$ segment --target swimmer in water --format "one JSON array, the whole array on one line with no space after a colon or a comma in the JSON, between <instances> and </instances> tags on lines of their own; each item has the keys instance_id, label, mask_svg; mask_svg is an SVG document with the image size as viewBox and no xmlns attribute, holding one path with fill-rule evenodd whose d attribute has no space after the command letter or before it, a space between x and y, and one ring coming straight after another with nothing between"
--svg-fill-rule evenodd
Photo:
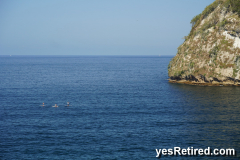
<instances>
[{"instance_id":1,"label":"swimmer in water","mask_svg":"<svg viewBox=\"0 0 240 160\"><path fill-rule=\"evenodd\" d=\"M43 105L41 106L44 106L44 102Z\"/></svg>"},{"instance_id":2,"label":"swimmer in water","mask_svg":"<svg viewBox=\"0 0 240 160\"><path fill-rule=\"evenodd\" d=\"M67 106L69 106L69 102L67 102Z\"/></svg>"},{"instance_id":3,"label":"swimmer in water","mask_svg":"<svg viewBox=\"0 0 240 160\"><path fill-rule=\"evenodd\" d=\"M58 107L56 103L55 106L51 106L54 107Z\"/></svg>"}]
</instances>

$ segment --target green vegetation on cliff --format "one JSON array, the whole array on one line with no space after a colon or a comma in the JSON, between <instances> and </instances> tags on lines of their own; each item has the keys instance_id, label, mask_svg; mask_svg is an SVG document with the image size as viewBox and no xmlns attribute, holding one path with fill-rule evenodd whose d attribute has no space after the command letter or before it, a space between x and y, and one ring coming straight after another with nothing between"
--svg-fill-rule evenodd
<instances>
[{"instance_id":1,"label":"green vegetation on cliff","mask_svg":"<svg viewBox=\"0 0 240 160\"><path fill-rule=\"evenodd\" d=\"M217 0L205 8L203 12L193 18L190 23L192 24L192 29L188 37L190 38L193 34L194 29L200 24L200 22L210 14L219 6L220 10L221 9L225 8L228 12L232 11L230 12L237 13L240 17L240 0ZM202 27L203 31L207 29L207 28L214 27L217 25L220 27L226 26L227 22L225 19L223 22L219 23L217 23L218 18L217 15L214 15L213 21L210 22L205 24L206 25Z\"/></svg>"}]
</instances>

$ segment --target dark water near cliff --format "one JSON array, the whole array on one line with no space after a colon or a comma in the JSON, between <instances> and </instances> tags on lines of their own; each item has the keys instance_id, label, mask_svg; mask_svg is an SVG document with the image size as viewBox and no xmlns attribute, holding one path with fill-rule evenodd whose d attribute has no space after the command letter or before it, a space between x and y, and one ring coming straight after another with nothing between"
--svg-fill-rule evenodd
<instances>
[{"instance_id":1,"label":"dark water near cliff","mask_svg":"<svg viewBox=\"0 0 240 160\"><path fill-rule=\"evenodd\" d=\"M34 56L22 56L14 57L0 56L0 159L132 159L157 159L155 149L179 147L185 148L189 147L200 148L235 148L239 157L176 157L162 156L162 159L239 159L240 153L240 87L210 87L192 86L167 83L167 65L171 58L157 57L124 57L70 56L66 57ZM68 102L72 104L68 107L63 106ZM59 108L53 108L53 104L58 104ZM45 107L40 106L44 101Z\"/></svg>"}]
</instances>

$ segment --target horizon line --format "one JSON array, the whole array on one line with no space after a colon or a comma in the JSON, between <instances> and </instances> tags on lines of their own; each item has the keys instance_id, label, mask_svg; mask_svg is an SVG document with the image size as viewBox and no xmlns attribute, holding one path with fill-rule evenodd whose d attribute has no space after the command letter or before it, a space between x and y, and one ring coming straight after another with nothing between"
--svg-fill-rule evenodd
<instances>
[{"instance_id":1,"label":"horizon line","mask_svg":"<svg viewBox=\"0 0 240 160\"><path fill-rule=\"evenodd\" d=\"M160 57L165 56L176 56L174 55L11 55L7 54L9 55L0 55L1 56L156 56Z\"/></svg>"}]
</instances>

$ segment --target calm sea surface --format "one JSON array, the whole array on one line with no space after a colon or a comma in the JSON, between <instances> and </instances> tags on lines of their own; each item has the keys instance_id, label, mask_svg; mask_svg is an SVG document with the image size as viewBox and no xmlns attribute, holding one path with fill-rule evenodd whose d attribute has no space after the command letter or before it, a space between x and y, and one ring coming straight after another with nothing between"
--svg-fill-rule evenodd
<instances>
[{"instance_id":1,"label":"calm sea surface","mask_svg":"<svg viewBox=\"0 0 240 160\"><path fill-rule=\"evenodd\" d=\"M234 148L237 152L237 157L179 157L162 156L161 159L240 159L240 87L203 87L168 83L167 68L170 58L165 57L121 56L6 56L0 56L0 159L84 159L157 159L155 149L179 147L184 148L190 147L199 148ZM51 107L56 104L60 106L57 108ZM66 107L67 102L70 102L70 106ZM40 106L44 101L45 107Z\"/></svg>"}]
</instances>

